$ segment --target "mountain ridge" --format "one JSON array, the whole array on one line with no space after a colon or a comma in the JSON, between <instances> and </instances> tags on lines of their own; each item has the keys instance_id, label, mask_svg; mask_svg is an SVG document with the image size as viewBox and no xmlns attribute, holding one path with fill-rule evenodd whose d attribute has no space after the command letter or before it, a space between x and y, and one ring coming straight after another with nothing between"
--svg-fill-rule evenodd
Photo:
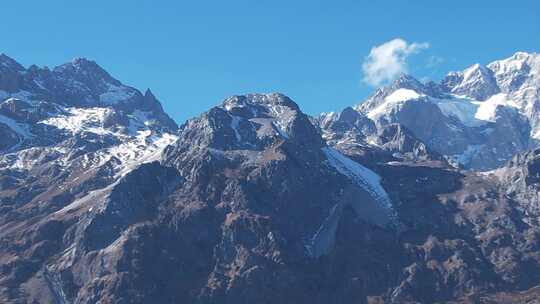
<instances>
[{"instance_id":1,"label":"mountain ridge","mask_svg":"<svg viewBox=\"0 0 540 304\"><path fill-rule=\"evenodd\" d=\"M536 137L538 122L537 113L540 99L539 86L540 54L519 52L508 58L492 62L485 66L475 64L461 72L451 72L438 83L430 82L422 83L409 75L402 75L388 86L378 89L362 103L353 108L362 113L381 127L388 124L397 123L404 125L430 148L443 155L456 166L483 171L494 169L501 166L515 154L538 146ZM482 159L473 155L481 153ZM446 143L447 138L453 140Z\"/></svg>"},{"instance_id":2,"label":"mountain ridge","mask_svg":"<svg viewBox=\"0 0 540 304\"><path fill-rule=\"evenodd\" d=\"M44 69L10 69L13 73L0 71L0 145L0 301L6 303L272 303L428 303L441 302L478 303L479 299L518 298L534 295L540 282L540 201L538 197L539 149L529 151L530 125L513 109L496 110L497 120L476 125L475 117L446 115L457 112L448 105L473 102L468 99L448 100L435 84L422 84L410 76L402 77L392 89L375 92L373 110L390 101L391 106L373 115L351 107L339 112L310 118L291 98L279 93L235 95L178 127L170 121L150 89L143 93L113 81L87 60L76 60L88 73L62 68L54 78ZM474 155L469 147L490 138L481 132L500 135L513 131L524 132L521 151L498 169L485 172L464 169L440 149L452 145ZM504 82L510 88L527 82ZM443 128L421 132L426 125ZM419 120L418 112L431 120ZM43 88L32 82L41 79ZM486 140L490 147L503 148Z\"/></svg>"}]
</instances>

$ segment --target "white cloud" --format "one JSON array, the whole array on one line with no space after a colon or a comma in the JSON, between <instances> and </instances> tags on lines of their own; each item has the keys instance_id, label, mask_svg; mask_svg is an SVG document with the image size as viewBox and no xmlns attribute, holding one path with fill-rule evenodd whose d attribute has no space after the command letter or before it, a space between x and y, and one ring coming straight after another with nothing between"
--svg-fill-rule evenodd
<instances>
[{"instance_id":1,"label":"white cloud","mask_svg":"<svg viewBox=\"0 0 540 304\"><path fill-rule=\"evenodd\" d=\"M397 38L372 48L369 55L366 57L362 66L364 75L363 81L374 86L378 86L394 79L400 75L407 72L407 58L411 55L420 52L421 50L429 48L429 43L409 43L401 38Z\"/></svg>"}]
</instances>

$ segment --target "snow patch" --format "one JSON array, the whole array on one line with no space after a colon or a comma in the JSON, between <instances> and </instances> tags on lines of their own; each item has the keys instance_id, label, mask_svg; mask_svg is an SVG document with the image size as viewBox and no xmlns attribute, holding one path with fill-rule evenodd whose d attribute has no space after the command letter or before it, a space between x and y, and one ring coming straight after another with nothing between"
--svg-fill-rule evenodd
<instances>
[{"instance_id":1,"label":"snow patch","mask_svg":"<svg viewBox=\"0 0 540 304\"><path fill-rule=\"evenodd\" d=\"M484 125L488 122L494 122L496 118L496 110L498 106L503 106L507 107L518 108L518 105L513 101L509 99L507 95L503 93L499 93L484 101L479 101L462 96L454 95L448 99L439 99L433 98L431 99L439 108L444 115L448 117L453 116L463 123L464 125L472 127Z\"/></svg>"},{"instance_id":2,"label":"snow patch","mask_svg":"<svg viewBox=\"0 0 540 304\"><path fill-rule=\"evenodd\" d=\"M507 95L503 93L498 94L494 95L485 101L479 103L479 106L475 114L475 118L485 121L489 121L494 122L496 118L496 110L498 106L503 106L507 107L518 108L518 105L513 101L508 99Z\"/></svg>"},{"instance_id":3,"label":"snow patch","mask_svg":"<svg viewBox=\"0 0 540 304\"><path fill-rule=\"evenodd\" d=\"M173 144L178 138L177 136L167 133L158 136L154 134L149 130L144 131L138 131L138 135L133 139L116 146L100 151L100 155L105 159L109 160L113 158L118 158L121 162L120 170L116 174L117 177L123 176L142 164L159 160L162 152L167 146Z\"/></svg>"},{"instance_id":4,"label":"snow patch","mask_svg":"<svg viewBox=\"0 0 540 304\"><path fill-rule=\"evenodd\" d=\"M287 126L291 123L294 118L294 116L291 111L288 107L280 106L281 105L270 104L268 107L271 113L274 118L272 124L280 136L288 140L289 136L286 130L287 130Z\"/></svg>"},{"instance_id":5,"label":"snow patch","mask_svg":"<svg viewBox=\"0 0 540 304\"><path fill-rule=\"evenodd\" d=\"M154 120L150 118L152 113L138 110L134 110L132 114L128 115L130 119L129 121L128 130L129 135L135 136L137 135L139 130L143 129L147 129L147 127L153 125L155 121Z\"/></svg>"},{"instance_id":6,"label":"snow patch","mask_svg":"<svg viewBox=\"0 0 540 304\"><path fill-rule=\"evenodd\" d=\"M379 203L384 207L388 209L392 209L392 203L387 193L380 183L381 177L374 172L345 156L336 150L329 147L325 147L321 149L326 156L329 164L342 174L350 178L362 188L369 192L376 200Z\"/></svg>"},{"instance_id":7,"label":"snow patch","mask_svg":"<svg viewBox=\"0 0 540 304\"><path fill-rule=\"evenodd\" d=\"M486 123L475 117L477 111L479 107L478 103L477 103L472 100L462 96L453 95L450 99L437 99L433 98L432 100L439 108L444 115L448 117L454 117L456 118L465 125L470 127L482 125Z\"/></svg>"},{"instance_id":8,"label":"snow patch","mask_svg":"<svg viewBox=\"0 0 540 304\"><path fill-rule=\"evenodd\" d=\"M380 116L388 113L394 108L398 108L402 106L406 102L411 100L415 100L425 96L426 95L420 94L413 90L401 88L395 91L386 97L385 98L383 103L372 110L368 112L367 117L371 119L374 119Z\"/></svg>"},{"instance_id":9,"label":"snow patch","mask_svg":"<svg viewBox=\"0 0 540 304\"><path fill-rule=\"evenodd\" d=\"M104 108L96 107L94 108L65 108L66 112L57 116L51 117L45 120L38 122L40 123L53 126L59 129L66 130L74 134L84 131L102 135L113 133L104 127L104 124L106 116L113 113L113 109L109 108Z\"/></svg>"},{"instance_id":10,"label":"snow patch","mask_svg":"<svg viewBox=\"0 0 540 304\"><path fill-rule=\"evenodd\" d=\"M93 153L84 155L83 166L87 164L93 168L98 167L112 160L119 163L115 168L115 177L123 176L141 164L158 160L164 148L177 140L177 136L167 133L163 133L150 130L149 128L154 122L150 117L151 113L137 110L129 115L129 124L126 131L121 130L117 132L113 129L106 127L105 122L108 116L114 114L114 110L110 108L65 108L63 113L39 122L43 124L50 125L74 134L88 132L100 135L110 135L115 137L120 140L120 144L110 147L103 148ZM70 165L61 158L55 162L64 167Z\"/></svg>"},{"instance_id":11,"label":"snow patch","mask_svg":"<svg viewBox=\"0 0 540 304\"><path fill-rule=\"evenodd\" d=\"M313 236L308 240L304 246L309 257L317 258L327 253L331 247L334 242L337 227L339 220L342 207L342 203L337 203L329 210L329 214L323 221Z\"/></svg>"},{"instance_id":12,"label":"snow patch","mask_svg":"<svg viewBox=\"0 0 540 304\"><path fill-rule=\"evenodd\" d=\"M242 140L241 134L240 133L238 129L239 128L239 124L241 120L241 118L237 116L231 115L230 114L231 120L231 127L235 134L236 140L237 142L241 142Z\"/></svg>"},{"instance_id":13,"label":"snow patch","mask_svg":"<svg viewBox=\"0 0 540 304\"><path fill-rule=\"evenodd\" d=\"M405 101L413 99L417 99L423 95L417 93L416 91L408 89L403 89L403 88L395 91L384 99L387 102L396 102Z\"/></svg>"},{"instance_id":14,"label":"snow patch","mask_svg":"<svg viewBox=\"0 0 540 304\"><path fill-rule=\"evenodd\" d=\"M103 201L102 198L106 196L115 185L127 174L141 165L147 163L159 160L162 152L167 146L173 144L179 137L167 133L157 136L148 130L146 131L139 131L137 136L132 140L123 143L114 147L101 150L97 152L97 157L102 161L96 167L100 166L107 161L116 158L121 162L115 169L115 175L116 181L104 188L92 191L56 212L57 215L65 212L83 207L93 208L96 202Z\"/></svg>"}]
</instances>

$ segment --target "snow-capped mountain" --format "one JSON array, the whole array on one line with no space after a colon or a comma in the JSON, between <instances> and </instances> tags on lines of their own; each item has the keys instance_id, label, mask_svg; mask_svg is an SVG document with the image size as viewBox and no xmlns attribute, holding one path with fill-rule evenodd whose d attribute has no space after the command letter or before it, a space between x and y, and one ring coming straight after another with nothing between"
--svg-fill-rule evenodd
<instances>
[{"instance_id":1,"label":"snow-capped mountain","mask_svg":"<svg viewBox=\"0 0 540 304\"><path fill-rule=\"evenodd\" d=\"M150 158L166 145L173 142L177 126L164 112L157 100L149 90L144 94L133 88L123 85L95 63L85 59L78 59L50 70L33 66L27 69L5 55L0 55L0 131L6 140L0 141L0 167L4 169L30 171L43 162L53 162L61 167L68 166L77 158L81 158L81 164L100 164L112 161L122 163L139 162L143 159Z\"/></svg>"},{"instance_id":2,"label":"snow-capped mountain","mask_svg":"<svg viewBox=\"0 0 540 304\"><path fill-rule=\"evenodd\" d=\"M440 83L422 83L408 75L404 75L388 86L377 90L372 96L355 108L360 113L371 120L380 128L392 124L401 124L431 149L445 156L453 164L467 168L483 170L490 170L502 165L517 153L538 146L539 120L537 113L540 104L540 55L535 53L530 54L519 52L509 58L493 62L485 66L476 64L460 72L449 73ZM323 114L321 120L330 119L329 115ZM323 125L323 132L328 133ZM363 134L367 139L370 134Z\"/></svg>"},{"instance_id":3,"label":"snow-capped mountain","mask_svg":"<svg viewBox=\"0 0 540 304\"><path fill-rule=\"evenodd\" d=\"M530 76L513 59L532 67L534 55L517 54L511 59L449 75L440 83L423 83L405 75L357 107L309 118L292 99L278 93L233 96L177 128L150 91L144 94L119 82L93 62L82 58L53 69L33 67L26 69L4 54L0 64L0 302L5 303L384 303L477 303L477 299L520 299L538 294L540 266L539 149L519 154L499 169L480 173L451 166L456 161L469 168L491 168L503 162L503 158L534 145L528 99L516 100L516 96L530 96ZM521 84L506 80L513 77L521 79Z\"/></svg>"}]
</instances>

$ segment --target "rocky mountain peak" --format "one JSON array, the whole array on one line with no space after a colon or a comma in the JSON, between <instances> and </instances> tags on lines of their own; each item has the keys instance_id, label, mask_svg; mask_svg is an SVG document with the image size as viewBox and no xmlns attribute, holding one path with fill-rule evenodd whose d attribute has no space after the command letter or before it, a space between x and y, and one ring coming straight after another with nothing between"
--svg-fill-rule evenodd
<instances>
[{"instance_id":1,"label":"rocky mountain peak","mask_svg":"<svg viewBox=\"0 0 540 304\"><path fill-rule=\"evenodd\" d=\"M475 64L461 72L456 72L448 74L442 81L442 85L453 94L464 95L481 101L485 100L495 94L499 93L500 89L498 87L493 71L482 65L478 64Z\"/></svg>"},{"instance_id":2,"label":"rocky mountain peak","mask_svg":"<svg viewBox=\"0 0 540 304\"><path fill-rule=\"evenodd\" d=\"M13 59L2 53L0 56L0 91L15 92L17 91L22 81L22 72L25 70L23 66ZM1 98L1 92L0 95Z\"/></svg>"},{"instance_id":3,"label":"rocky mountain peak","mask_svg":"<svg viewBox=\"0 0 540 304\"><path fill-rule=\"evenodd\" d=\"M531 52L517 51L511 56L507 58L500 60L495 61L488 65L488 67L493 64L497 63L501 63L509 65L514 65L514 67L518 67L517 62L521 62L526 63L532 66L533 65L540 60L540 53L535 52Z\"/></svg>"},{"instance_id":4,"label":"rocky mountain peak","mask_svg":"<svg viewBox=\"0 0 540 304\"><path fill-rule=\"evenodd\" d=\"M402 74L390 84L386 86L382 89L386 95L390 94L395 91L399 89L407 89L419 92L423 92L425 88L423 83L422 83L413 76L408 74Z\"/></svg>"},{"instance_id":5,"label":"rocky mountain peak","mask_svg":"<svg viewBox=\"0 0 540 304\"><path fill-rule=\"evenodd\" d=\"M84 58L76 58L69 62L54 68L53 73L57 75L57 77L64 79L70 79L78 82L94 91L97 90L106 90L108 86L122 86L121 82L114 78L104 69L94 61Z\"/></svg>"},{"instance_id":6,"label":"rocky mountain peak","mask_svg":"<svg viewBox=\"0 0 540 304\"><path fill-rule=\"evenodd\" d=\"M362 114L356 111L351 107L346 107L346 108L342 110L339 114L338 119L338 121L344 122L353 123L359 119L362 115Z\"/></svg>"},{"instance_id":7,"label":"rocky mountain peak","mask_svg":"<svg viewBox=\"0 0 540 304\"><path fill-rule=\"evenodd\" d=\"M23 71L24 67L12 58L3 53L0 53L0 72L1 70L3 74L4 73L9 70L12 71Z\"/></svg>"},{"instance_id":8,"label":"rocky mountain peak","mask_svg":"<svg viewBox=\"0 0 540 304\"><path fill-rule=\"evenodd\" d=\"M266 94L255 94L239 95L230 97L225 100L222 105L227 109L253 106L260 106L269 109L276 106L280 106L288 108L294 111L299 111L299 108L297 104L289 98L283 94L279 93L270 93Z\"/></svg>"},{"instance_id":9,"label":"rocky mountain peak","mask_svg":"<svg viewBox=\"0 0 540 304\"><path fill-rule=\"evenodd\" d=\"M415 92L417 95L426 93L427 92L431 92L435 93L432 88L429 88L412 76L407 74L403 74L395 80L390 84L382 88L377 89L374 94L369 97L362 103L356 106L355 109L360 112L366 113L385 103L386 98L391 95L395 92L399 90L406 90L411 92Z\"/></svg>"},{"instance_id":10,"label":"rocky mountain peak","mask_svg":"<svg viewBox=\"0 0 540 304\"><path fill-rule=\"evenodd\" d=\"M104 76L102 78L109 78L113 79L111 75L102 67L96 62L87 58L81 57L75 57L72 61L59 66L57 70L73 69L71 70L77 71L81 73L87 73ZM114 79L117 81L119 80Z\"/></svg>"},{"instance_id":11,"label":"rocky mountain peak","mask_svg":"<svg viewBox=\"0 0 540 304\"><path fill-rule=\"evenodd\" d=\"M108 154L111 146L123 146L122 150L131 145L132 152L120 152L129 158L142 152L134 143L146 143L150 149L163 147L159 145L161 136L167 136L176 131L178 126L163 110L158 100L149 92L145 95L136 89L123 85L95 62L84 58L78 58L51 70L33 65L26 70L15 72L0 72L0 125L4 126L2 135L14 139L2 145L1 151L17 153L31 147L37 150L46 150L50 147L79 147L92 145L97 150L102 150L103 154ZM127 159L121 155L120 160ZM4 57L4 61L11 61ZM111 151L115 154L120 151Z\"/></svg>"},{"instance_id":12,"label":"rocky mountain peak","mask_svg":"<svg viewBox=\"0 0 540 304\"><path fill-rule=\"evenodd\" d=\"M517 52L510 57L503 59L494 61L488 64L487 67L497 74L513 71L521 70L525 71L531 69L529 68L537 69L540 62L540 54L538 53Z\"/></svg>"},{"instance_id":13,"label":"rocky mountain peak","mask_svg":"<svg viewBox=\"0 0 540 304\"><path fill-rule=\"evenodd\" d=\"M361 112L357 111L351 107L347 107L340 112L336 113L323 113L317 118L316 122L325 132L330 131L334 133L342 133L349 132L354 130L359 133L358 135L366 136L373 133L375 130L375 124ZM322 133L326 136L330 135L327 133Z\"/></svg>"},{"instance_id":14,"label":"rocky mountain peak","mask_svg":"<svg viewBox=\"0 0 540 304\"><path fill-rule=\"evenodd\" d=\"M422 90L423 86L423 84L418 80L416 78L409 74L402 74L395 80L393 82L390 86L390 87L395 88L400 88L415 89Z\"/></svg>"},{"instance_id":15,"label":"rocky mountain peak","mask_svg":"<svg viewBox=\"0 0 540 304\"><path fill-rule=\"evenodd\" d=\"M222 104L209 110L198 118L192 119L182 126L181 131L182 136L188 136L191 142L198 142L200 146L208 146L214 149L225 150L259 150L277 143L284 142L295 145L311 145L321 147L323 143L317 130L311 123L308 116L301 112L297 104L285 95L276 93L268 94L250 94L233 96L224 100ZM197 138L190 137L197 133Z\"/></svg>"},{"instance_id":16,"label":"rocky mountain peak","mask_svg":"<svg viewBox=\"0 0 540 304\"><path fill-rule=\"evenodd\" d=\"M495 61L489 64L488 68L493 71L501 90L506 93L514 93L518 91L523 87L534 85L538 86L540 82L540 58L540 54L536 53L517 52L511 57L501 60Z\"/></svg>"},{"instance_id":17,"label":"rocky mountain peak","mask_svg":"<svg viewBox=\"0 0 540 304\"><path fill-rule=\"evenodd\" d=\"M153 93L150 88L147 88L144 94L145 98L150 99L157 99Z\"/></svg>"}]
</instances>

